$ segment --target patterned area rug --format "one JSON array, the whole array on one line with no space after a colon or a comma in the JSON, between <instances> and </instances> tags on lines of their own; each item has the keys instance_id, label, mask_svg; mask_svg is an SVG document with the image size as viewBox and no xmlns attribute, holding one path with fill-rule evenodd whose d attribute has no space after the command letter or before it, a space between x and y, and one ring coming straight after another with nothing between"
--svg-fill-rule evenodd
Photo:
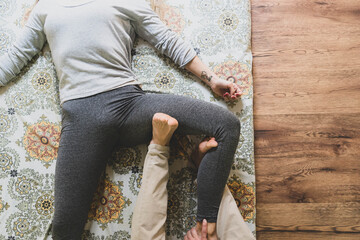
<instances>
[{"instance_id":1,"label":"patterned area rug","mask_svg":"<svg viewBox=\"0 0 360 240\"><path fill-rule=\"evenodd\" d=\"M211 93L210 89L188 71L178 68L172 60L156 51L154 47L138 37L133 50L133 70L143 84L143 89L152 92L177 94L200 99L219 105L235 113L241 121L241 135L228 183L230 189L244 219L255 236L255 178L253 144L253 101L251 31L250 0L229 0L225 1L213 0L163 0L159 6L163 12L161 18L171 29L184 39L192 44L201 59L220 77L239 84L244 93L241 100L228 104ZM0 88L0 240L11 239L51 239L49 229L54 210L54 175L61 127L59 102L57 89L58 81L47 44L41 53L32 60L22 71L20 75L5 87ZM143 161L146 154L147 145L140 145L135 147L118 149L109 160L107 168L95 194L84 233L84 239L130 239L131 220L134 204L141 185ZM188 155L200 138L193 136L176 136L176 140L171 146L168 215L166 230L167 239L183 239L184 234L194 223L196 208L196 196L195 171L189 166ZM34 0L0 0L0 55L4 54L15 40L25 23Z\"/></svg>"}]
</instances>

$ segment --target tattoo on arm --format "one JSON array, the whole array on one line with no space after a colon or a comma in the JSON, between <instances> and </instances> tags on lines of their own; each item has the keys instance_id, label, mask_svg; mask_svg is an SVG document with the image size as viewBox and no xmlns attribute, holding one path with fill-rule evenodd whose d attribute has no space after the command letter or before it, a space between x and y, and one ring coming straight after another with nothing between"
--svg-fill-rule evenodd
<instances>
[{"instance_id":1,"label":"tattoo on arm","mask_svg":"<svg viewBox=\"0 0 360 240\"><path fill-rule=\"evenodd\" d=\"M213 76L208 76L206 72L207 71L202 71L201 76L201 78L208 80L210 82Z\"/></svg>"}]
</instances>

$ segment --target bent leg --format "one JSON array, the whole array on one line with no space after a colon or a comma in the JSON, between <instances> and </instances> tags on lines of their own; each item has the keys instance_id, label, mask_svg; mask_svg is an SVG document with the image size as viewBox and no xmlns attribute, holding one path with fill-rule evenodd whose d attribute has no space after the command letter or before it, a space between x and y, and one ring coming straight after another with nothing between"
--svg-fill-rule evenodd
<instances>
[{"instance_id":1,"label":"bent leg","mask_svg":"<svg viewBox=\"0 0 360 240\"><path fill-rule=\"evenodd\" d=\"M226 109L216 105L204 101L176 95L162 94L145 94L138 98L133 110L124 124L121 134L127 136L121 144L130 146L149 142L151 138L151 120L153 115L157 112L161 112L169 115L178 120L179 126L176 131L181 134L193 135L198 134L204 134L215 137L218 143L218 147L206 153L204 158L200 165L198 175L198 206L197 221L201 222L205 218L212 223L216 222L220 202L233 160L234 155L238 143L240 131L240 123L236 116Z\"/></svg>"}]
</instances>

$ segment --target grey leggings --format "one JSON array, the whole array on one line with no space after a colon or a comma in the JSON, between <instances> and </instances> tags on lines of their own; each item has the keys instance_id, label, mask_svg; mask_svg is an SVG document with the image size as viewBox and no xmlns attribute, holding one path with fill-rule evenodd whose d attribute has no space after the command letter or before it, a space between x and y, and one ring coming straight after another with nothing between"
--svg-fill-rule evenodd
<instances>
[{"instance_id":1,"label":"grey leggings","mask_svg":"<svg viewBox=\"0 0 360 240\"><path fill-rule=\"evenodd\" d=\"M202 160L198 173L198 203L197 222L205 218L210 222L216 222L219 207L223 191L230 171L240 134L240 122L230 111L211 103L177 95L145 93L138 85L129 85L88 97L66 101L62 107L62 128L55 173L55 211L52 223L52 229L53 239L79 239L86 223L92 200L102 173L105 169L107 159L111 156L113 150L120 145L125 147L141 144L149 144L152 137L152 117L157 112L165 113L177 119L180 124L176 132L186 135L192 135L203 134L215 137L218 144L217 148L208 152Z\"/></svg>"}]
</instances>

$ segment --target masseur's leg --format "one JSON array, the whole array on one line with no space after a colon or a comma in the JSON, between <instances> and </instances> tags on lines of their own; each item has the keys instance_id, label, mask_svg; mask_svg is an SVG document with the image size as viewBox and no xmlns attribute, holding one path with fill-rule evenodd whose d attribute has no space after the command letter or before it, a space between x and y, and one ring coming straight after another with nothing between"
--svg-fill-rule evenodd
<instances>
[{"instance_id":1,"label":"masseur's leg","mask_svg":"<svg viewBox=\"0 0 360 240\"><path fill-rule=\"evenodd\" d=\"M167 212L167 206L168 196L166 187L168 180L168 160L170 153L168 144L173 133L178 125L177 121L169 116L161 113L154 114L152 125L153 127L153 137L148 148L148 152L145 159L144 168L141 187L137 199L132 218L132 223L131 240L165 240L165 224Z\"/></svg>"},{"instance_id":2,"label":"masseur's leg","mask_svg":"<svg viewBox=\"0 0 360 240\"><path fill-rule=\"evenodd\" d=\"M255 240L255 238L250 230L246 224L241 214L240 213L235 201L228 187L226 185L221 202L219 210L217 226L217 235L222 239L228 239Z\"/></svg>"},{"instance_id":3,"label":"masseur's leg","mask_svg":"<svg viewBox=\"0 0 360 240\"><path fill-rule=\"evenodd\" d=\"M135 145L148 142L151 138L151 126L152 116L157 112L161 112L176 118L180 125L176 131L182 134L204 134L215 137L218 143L218 147L206 154L199 168L198 177L198 206L197 221L201 221L205 218L210 222L215 223L217 218L218 210L226 182L228 177L239 138L240 130L240 122L234 114L227 110L219 106L203 101L181 96L164 94L146 94L138 98L134 108L127 119L122 128L121 135L126 136L120 143L123 145Z\"/></svg>"}]
</instances>

